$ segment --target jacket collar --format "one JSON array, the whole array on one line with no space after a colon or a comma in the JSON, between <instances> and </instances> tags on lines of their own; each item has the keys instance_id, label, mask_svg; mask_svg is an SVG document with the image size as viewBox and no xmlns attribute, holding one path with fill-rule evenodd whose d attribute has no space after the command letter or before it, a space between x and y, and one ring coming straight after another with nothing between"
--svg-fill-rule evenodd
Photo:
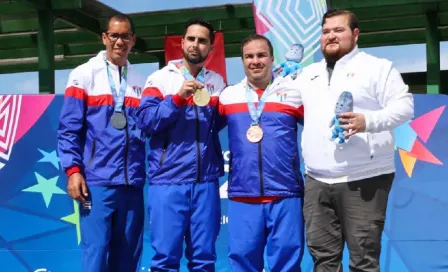
<instances>
[{"instance_id":1,"label":"jacket collar","mask_svg":"<svg viewBox=\"0 0 448 272\"><path fill-rule=\"evenodd\" d=\"M96 67L100 68L101 67L105 67L106 65L105 61L104 61L106 53L106 51L105 50L101 50L96 56L91 58L89 61L91 63ZM114 70L118 70L118 66L114 64L107 60L107 61L112 69ZM126 64L128 68L128 70L131 66L130 62L127 59L126 63L128 64Z\"/></svg>"},{"instance_id":2,"label":"jacket collar","mask_svg":"<svg viewBox=\"0 0 448 272\"><path fill-rule=\"evenodd\" d=\"M336 62L335 67L338 66L347 64L350 60L351 60L360 52L358 48L358 45L356 45L353 50L344 56ZM321 62L321 63L325 65L326 68L327 62L325 58L324 57Z\"/></svg>"},{"instance_id":3,"label":"jacket collar","mask_svg":"<svg viewBox=\"0 0 448 272\"><path fill-rule=\"evenodd\" d=\"M280 85L281 87L281 84L292 80L290 77L282 78L284 77L278 76L276 77L275 77L270 87L269 86L269 91L277 90ZM240 82L241 86L245 89L246 88L247 80L247 76L245 76Z\"/></svg>"},{"instance_id":4,"label":"jacket collar","mask_svg":"<svg viewBox=\"0 0 448 272\"><path fill-rule=\"evenodd\" d=\"M182 59L175 59L177 60L172 60L168 62L167 66L169 71L177 73L182 74L178 67L176 65L177 63L181 63L182 61ZM209 71L204 65L202 68L203 72L204 70L204 75L206 75L210 72Z\"/></svg>"}]
</instances>

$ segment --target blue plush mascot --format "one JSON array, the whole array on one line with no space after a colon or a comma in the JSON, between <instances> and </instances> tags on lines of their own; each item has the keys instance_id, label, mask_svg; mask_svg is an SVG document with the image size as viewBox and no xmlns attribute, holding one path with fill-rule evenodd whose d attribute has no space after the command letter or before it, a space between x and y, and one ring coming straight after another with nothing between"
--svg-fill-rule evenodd
<instances>
[{"instance_id":1,"label":"blue plush mascot","mask_svg":"<svg viewBox=\"0 0 448 272\"><path fill-rule=\"evenodd\" d=\"M292 79L295 79L300 72L301 71L301 67L300 62L302 61L304 53L304 47L300 44L296 43L292 45L288 51L285 56L286 61L275 67L274 71L274 75L276 76L280 75L283 77L287 77L285 76L291 75Z\"/></svg>"},{"instance_id":2,"label":"blue plush mascot","mask_svg":"<svg viewBox=\"0 0 448 272\"><path fill-rule=\"evenodd\" d=\"M332 132L332 139L340 138L339 139L339 144L341 144L345 143L345 139L344 136L345 136L347 132L342 128L341 129L341 125L345 125L346 123L339 122L339 118L341 113L346 112L353 112L353 97L351 93L346 91L343 91L339 97L335 106L335 111L334 109L335 114L330 123L330 128L333 127Z\"/></svg>"}]
</instances>

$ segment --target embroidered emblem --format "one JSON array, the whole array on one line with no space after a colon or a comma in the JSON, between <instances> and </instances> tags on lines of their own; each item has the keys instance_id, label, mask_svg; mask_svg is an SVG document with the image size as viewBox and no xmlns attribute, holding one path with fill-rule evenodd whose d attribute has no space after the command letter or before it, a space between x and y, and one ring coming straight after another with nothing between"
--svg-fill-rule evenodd
<instances>
[{"instance_id":1,"label":"embroidered emblem","mask_svg":"<svg viewBox=\"0 0 448 272\"><path fill-rule=\"evenodd\" d=\"M210 83L206 84L206 86L209 92L212 92L210 93L214 92L214 84L208 84Z\"/></svg>"},{"instance_id":2,"label":"embroidered emblem","mask_svg":"<svg viewBox=\"0 0 448 272\"><path fill-rule=\"evenodd\" d=\"M283 92L277 92L276 95L277 95L277 99L281 102L284 102L285 101L287 97L287 93Z\"/></svg>"},{"instance_id":3,"label":"embroidered emblem","mask_svg":"<svg viewBox=\"0 0 448 272\"><path fill-rule=\"evenodd\" d=\"M138 97L140 97L142 93L142 91L140 87L138 86L134 86L132 87L134 92L135 92Z\"/></svg>"}]
</instances>

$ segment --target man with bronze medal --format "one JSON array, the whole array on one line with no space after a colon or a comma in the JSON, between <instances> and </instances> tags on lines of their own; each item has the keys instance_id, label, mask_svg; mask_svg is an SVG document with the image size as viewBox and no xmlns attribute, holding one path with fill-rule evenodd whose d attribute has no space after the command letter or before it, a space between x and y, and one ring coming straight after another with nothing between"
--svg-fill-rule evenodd
<instances>
[{"instance_id":1,"label":"man with bronze medal","mask_svg":"<svg viewBox=\"0 0 448 272\"><path fill-rule=\"evenodd\" d=\"M137 74L127 60L130 51L135 42L134 28L131 19L119 13L108 20L107 29L101 36L106 49L85 63L74 69L70 74L66 90L58 128L58 151L62 166L68 177L68 192L71 197L79 202L80 210L82 261L82 271L88 272L107 271L138 271L143 242L144 206L143 188L145 180L145 168L144 159L145 155L144 136L136 126L136 111L139 104L141 91L144 84L144 78Z\"/></svg>"},{"instance_id":2,"label":"man with bronze medal","mask_svg":"<svg viewBox=\"0 0 448 272\"><path fill-rule=\"evenodd\" d=\"M219 177L223 176L223 160L218 133L220 126L217 109L219 92L226 86L221 76L205 67L204 63L213 47L214 39L214 31L209 23L201 19L192 19L186 24L182 42L183 59L170 61L165 67L149 75L138 112L138 126L149 135L151 152L148 157L148 178L149 182L148 201L150 215L151 243L155 253L150 267L152 271L179 271L184 242L186 246L185 254L189 271L215 271L216 253L215 244L220 228L220 212Z\"/></svg>"},{"instance_id":3,"label":"man with bronze medal","mask_svg":"<svg viewBox=\"0 0 448 272\"><path fill-rule=\"evenodd\" d=\"M297 139L297 131L298 121L301 116L296 94L283 89L283 82L293 80L289 77L278 77L274 79L272 74L273 58L273 49L269 39L260 35L252 35L243 40L241 45L243 62L246 78L237 84L226 88L220 95L220 114L224 117L228 127L230 153L228 187L229 204L228 209L229 260L231 271L263 271L265 248L267 255L267 261L270 271L276 272L285 271L299 271L304 247L302 207L303 199L303 182L301 173Z\"/></svg>"}]
</instances>

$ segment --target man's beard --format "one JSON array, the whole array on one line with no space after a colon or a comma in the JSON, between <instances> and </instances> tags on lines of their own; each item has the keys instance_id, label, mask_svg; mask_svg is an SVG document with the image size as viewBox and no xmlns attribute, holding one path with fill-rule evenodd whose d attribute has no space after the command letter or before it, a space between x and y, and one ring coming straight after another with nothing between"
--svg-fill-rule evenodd
<instances>
[{"instance_id":1,"label":"man's beard","mask_svg":"<svg viewBox=\"0 0 448 272\"><path fill-rule=\"evenodd\" d=\"M354 48L354 46L351 46L350 49L346 50L344 50L339 47L339 49L335 51L331 51L331 53L326 52L328 51L323 50L322 54L327 62L336 62L346 55L350 53Z\"/></svg>"},{"instance_id":2,"label":"man's beard","mask_svg":"<svg viewBox=\"0 0 448 272\"><path fill-rule=\"evenodd\" d=\"M325 50L322 52L324 57L327 62L335 62L339 60L343 55L340 49L336 51L331 51L333 52L329 53L326 51Z\"/></svg>"},{"instance_id":3,"label":"man's beard","mask_svg":"<svg viewBox=\"0 0 448 272\"><path fill-rule=\"evenodd\" d=\"M190 57L187 52L184 52L183 54L186 61L187 61L192 64L199 64L205 61L207 57L208 56L202 56L199 54L195 57Z\"/></svg>"}]
</instances>

